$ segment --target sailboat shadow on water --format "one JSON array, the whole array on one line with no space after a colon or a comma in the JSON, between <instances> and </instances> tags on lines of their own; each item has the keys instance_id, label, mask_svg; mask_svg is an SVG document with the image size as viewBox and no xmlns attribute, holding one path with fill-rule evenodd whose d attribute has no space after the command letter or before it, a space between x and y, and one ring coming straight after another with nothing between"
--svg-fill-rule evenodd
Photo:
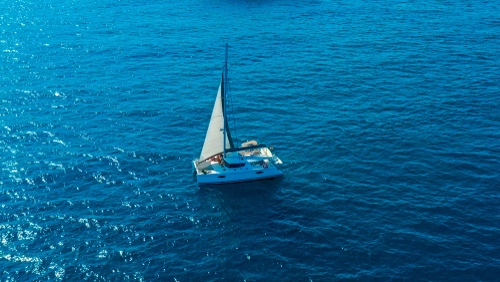
<instances>
[{"instance_id":1,"label":"sailboat shadow on water","mask_svg":"<svg viewBox=\"0 0 500 282\"><path fill-rule=\"evenodd\" d=\"M254 195L255 193L262 194L273 193L277 191L281 186L284 176L278 176L278 177L271 179L257 181L237 183L232 184L218 185L212 185L208 184L199 186L201 192L204 192L212 190L216 190L221 192L227 195L238 197L248 196L249 194Z\"/></svg>"}]
</instances>

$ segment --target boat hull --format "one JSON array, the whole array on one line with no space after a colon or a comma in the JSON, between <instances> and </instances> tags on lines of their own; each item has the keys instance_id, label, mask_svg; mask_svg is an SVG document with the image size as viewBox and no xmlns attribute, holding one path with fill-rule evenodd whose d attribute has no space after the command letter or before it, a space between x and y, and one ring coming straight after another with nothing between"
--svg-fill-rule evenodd
<instances>
[{"instance_id":1,"label":"boat hull","mask_svg":"<svg viewBox=\"0 0 500 282\"><path fill-rule=\"evenodd\" d=\"M255 170L250 171L234 172L223 174L218 173L208 174L197 174L197 181L199 185L214 185L229 184L247 182L264 180L276 178L283 176L282 172L275 168L271 168L267 169Z\"/></svg>"}]
</instances>

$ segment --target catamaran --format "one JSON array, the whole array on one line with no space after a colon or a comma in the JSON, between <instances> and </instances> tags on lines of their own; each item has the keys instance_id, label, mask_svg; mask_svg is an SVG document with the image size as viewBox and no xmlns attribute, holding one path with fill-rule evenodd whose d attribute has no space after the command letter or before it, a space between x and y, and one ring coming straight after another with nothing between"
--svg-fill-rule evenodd
<instances>
[{"instance_id":1,"label":"catamaran","mask_svg":"<svg viewBox=\"0 0 500 282\"><path fill-rule=\"evenodd\" d=\"M260 144L253 140L241 144L241 147L235 146L230 131L227 116L228 84L228 66L227 62L228 54L228 44L226 44L225 53L225 62L221 80L204 143L199 159L193 161L198 184L225 184L254 181L277 178L284 174L276 167L283 162L271 152L272 147L268 148L266 145Z\"/></svg>"}]
</instances>

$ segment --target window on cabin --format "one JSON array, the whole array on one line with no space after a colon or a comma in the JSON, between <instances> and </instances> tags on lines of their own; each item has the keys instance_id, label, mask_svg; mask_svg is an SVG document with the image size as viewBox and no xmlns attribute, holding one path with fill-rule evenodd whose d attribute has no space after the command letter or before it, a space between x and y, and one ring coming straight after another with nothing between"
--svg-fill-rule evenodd
<instances>
[{"instance_id":1,"label":"window on cabin","mask_svg":"<svg viewBox=\"0 0 500 282\"><path fill-rule=\"evenodd\" d=\"M227 164L227 167L230 168L239 168L245 166L245 163L239 163L237 164Z\"/></svg>"}]
</instances>

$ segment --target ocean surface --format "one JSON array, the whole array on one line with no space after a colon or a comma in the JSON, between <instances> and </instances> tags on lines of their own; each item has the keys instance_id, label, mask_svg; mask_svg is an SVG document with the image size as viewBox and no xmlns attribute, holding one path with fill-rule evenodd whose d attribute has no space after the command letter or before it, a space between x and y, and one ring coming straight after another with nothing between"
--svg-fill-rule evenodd
<instances>
[{"instance_id":1,"label":"ocean surface","mask_svg":"<svg viewBox=\"0 0 500 282\"><path fill-rule=\"evenodd\" d=\"M8 0L0 1L0 281L10 281L487 281L500 281L500 7L499 1L428 1L226 0L151 1L113 0ZM229 43L229 72L236 134L240 142L254 139L271 147L284 163L282 179L221 187L198 187L191 162L200 155L222 72L225 42Z\"/></svg>"}]
</instances>

